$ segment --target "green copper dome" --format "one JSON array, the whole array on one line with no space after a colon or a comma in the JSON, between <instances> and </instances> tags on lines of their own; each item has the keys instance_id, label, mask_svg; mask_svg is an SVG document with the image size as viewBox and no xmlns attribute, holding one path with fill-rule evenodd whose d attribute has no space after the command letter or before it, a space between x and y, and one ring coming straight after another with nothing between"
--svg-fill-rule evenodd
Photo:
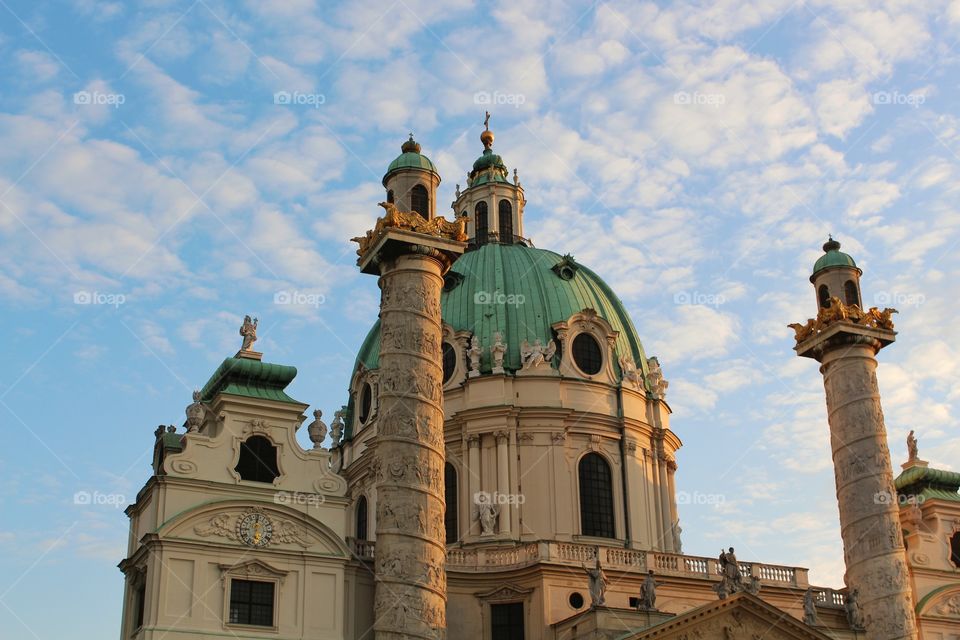
<instances>
[{"instance_id":1,"label":"green copper dome","mask_svg":"<svg viewBox=\"0 0 960 640\"><path fill-rule=\"evenodd\" d=\"M551 325L587 308L592 308L618 332L615 358L629 353L638 367L645 367L646 357L639 337L622 303L605 282L589 269L576 263L570 257L520 244L509 245L489 244L462 255L452 266L453 280L460 280L450 291L444 291L441 296L442 319L456 330L468 330L478 335L485 350L480 371L488 374L491 370L489 347L494 341L494 333L500 331L507 346L503 367L509 371L520 369L520 345L525 339L532 344L538 337L545 346L553 337ZM371 369L379 367L379 320L369 332L359 351L355 368L361 364Z\"/></svg>"},{"instance_id":2,"label":"green copper dome","mask_svg":"<svg viewBox=\"0 0 960 640\"><path fill-rule=\"evenodd\" d=\"M849 255L840 251L840 243L831 237L828 242L823 245L824 255L817 260L814 266L812 275L815 276L822 270L832 267L847 267L858 268L853 258Z\"/></svg>"},{"instance_id":3,"label":"green copper dome","mask_svg":"<svg viewBox=\"0 0 960 640\"><path fill-rule=\"evenodd\" d=\"M438 174L436 167L428 157L420 153L421 147L413 138L412 133L409 139L402 145L401 149L402 153L391 162L381 182L386 186L387 178L395 171L403 169L419 169L429 171Z\"/></svg>"}]
</instances>

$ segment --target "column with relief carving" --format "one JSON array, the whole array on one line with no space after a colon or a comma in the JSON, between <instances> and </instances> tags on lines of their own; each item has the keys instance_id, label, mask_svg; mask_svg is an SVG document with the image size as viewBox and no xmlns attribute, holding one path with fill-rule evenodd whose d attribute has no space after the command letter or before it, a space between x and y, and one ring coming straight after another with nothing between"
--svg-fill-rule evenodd
<instances>
[{"instance_id":1,"label":"column with relief carving","mask_svg":"<svg viewBox=\"0 0 960 640\"><path fill-rule=\"evenodd\" d=\"M916 640L917 634L909 576L898 513L898 506L876 373L878 351L895 340L891 316L892 310L864 312L838 301L822 308L816 320L808 321L809 331L799 324L797 355L817 359L824 383L846 570L845 580L848 587L858 589L867 640Z\"/></svg>"},{"instance_id":2,"label":"column with relief carving","mask_svg":"<svg viewBox=\"0 0 960 640\"><path fill-rule=\"evenodd\" d=\"M378 274L381 291L381 341L378 401L379 412L377 441L376 512L374 627L376 640L436 639L446 637L446 557L444 515L444 451L440 297L444 273L466 246L461 242L441 234L430 234L431 227L424 226L421 234L388 226L415 214L397 212L378 221L377 228L366 237L356 239L360 244L358 263L364 273Z\"/></svg>"}]
</instances>

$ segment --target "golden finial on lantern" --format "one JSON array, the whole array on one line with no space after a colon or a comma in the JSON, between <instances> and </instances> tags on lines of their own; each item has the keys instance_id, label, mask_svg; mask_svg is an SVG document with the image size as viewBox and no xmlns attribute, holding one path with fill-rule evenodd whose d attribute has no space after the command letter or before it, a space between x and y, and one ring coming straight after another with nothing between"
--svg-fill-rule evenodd
<instances>
[{"instance_id":1,"label":"golden finial on lantern","mask_svg":"<svg viewBox=\"0 0 960 640\"><path fill-rule=\"evenodd\" d=\"M490 113L486 110L484 122L485 130L481 134L480 138L485 149L491 149L494 139L494 134L489 128Z\"/></svg>"}]
</instances>

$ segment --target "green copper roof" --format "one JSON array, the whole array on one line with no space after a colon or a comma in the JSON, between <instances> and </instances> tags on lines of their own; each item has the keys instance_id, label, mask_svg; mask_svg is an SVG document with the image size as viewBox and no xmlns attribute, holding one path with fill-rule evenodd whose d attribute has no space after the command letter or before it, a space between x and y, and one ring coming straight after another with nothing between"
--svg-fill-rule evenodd
<instances>
[{"instance_id":1,"label":"green copper roof","mask_svg":"<svg viewBox=\"0 0 960 640\"><path fill-rule=\"evenodd\" d=\"M925 499L936 499L960 502L960 473L917 465L905 469L895 480L895 487L898 493L909 496L921 496Z\"/></svg>"},{"instance_id":2,"label":"green copper roof","mask_svg":"<svg viewBox=\"0 0 960 640\"><path fill-rule=\"evenodd\" d=\"M469 186L472 187L493 182L509 183L508 177L508 171L500 155L493 153L492 149L487 148L479 158L474 162L473 169L469 174L470 182Z\"/></svg>"},{"instance_id":3,"label":"green copper roof","mask_svg":"<svg viewBox=\"0 0 960 640\"><path fill-rule=\"evenodd\" d=\"M223 393L261 399L292 403L299 403L283 391L295 377L297 373L296 367L267 363L252 359L231 357L224 360L201 390L202 401L209 402L218 394Z\"/></svg>"},{"instance_id":4,"label":"green copper roof","mask_svg":"<svg viewBox=\"0 0 960 640\"><path fill-rule=\"evenodd\" d=\"M421 154L421 145L414 140L411 132L409 140L405 141L401 147L402 154L394 159L388 167L387 171L382 180L383 185L386 186L387 178L395 171L403 169L418 169L438 173L435 166L427 156Z\"/></svg>"},{"instance_id":5,"label":"green copper roof","mask_svg":"<svg viewBox=\"0 0 960 640\"><path fill-rule=\"evenodd\" d=\"M589 269L580 264L565 280L552 268L566 258L556 253L519 244L507 245L489 244L464 254L453 264L452 271L464 276L458 286L441 294L442 319L456 330L468 330L478 335L485 350L481 363L481 373L491 372L489 347L494 341L494 333L500 331L507 345L503 367L508 370L520 369L520 345L525 340L533 343L538 337L544 345L553 338L551 325L591 307L619 333L616 343L616 356L630 354L639 367L646 369L646 359L640 339L622 303L605 282ZM377 320L359 350L354 370L361 364L372 370L379 366L380 326ZM619 364L613 366L619 373Z\"/></svg>"},{"instance_id":6,"label":"green copper roof","mask_svg":"<svg viewBox=\"0 0 960 640\"><path fill-rule=\"evenodd\" d=\"M816 262L813 269L813 276L825 269L832 267L848 267L857 268L855 261L849 254L839 251L841 244L831 238L828 242L823 245L824 254Z\"/></svg>"}]
</instances>

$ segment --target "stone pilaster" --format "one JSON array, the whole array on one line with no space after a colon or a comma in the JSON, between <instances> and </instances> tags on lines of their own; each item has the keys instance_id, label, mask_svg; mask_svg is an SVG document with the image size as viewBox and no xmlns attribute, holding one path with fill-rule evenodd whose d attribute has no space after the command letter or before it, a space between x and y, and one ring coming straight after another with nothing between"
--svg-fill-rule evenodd
<instances>
[{"instance_id":1,"label":"stone pilaster","mask_svg":"<svg viewBox=\"0 0 960 640\"><path fill-rule=\"evenodd\" d=\"M825 387L838 502L848 587L859 589L867 640L915 640L917 636L906 556L901 533L896 496L876 373L876 352L894 339L894 331L860 326L851 323L838 323L797 345L798 355L816 358L820 363Z\"/></svg>"},{"instance_id":2,"label":"stone pilaster","mask_svg":"<svg viewBox=\"0 0 960 640\"><path fill-rule=\"evenodd\" d=\"M444 516L444 451L440 297L444 272L463 249L463 244L392 229L372 248L360 256L360 265L367 274L379 269L381 294L381 336L378 431L376 449L378 474L375 479L377 496L375 563L375 636L377 640L404 640L446 637L446 558Z\"/></svg>"}]
</instances>

